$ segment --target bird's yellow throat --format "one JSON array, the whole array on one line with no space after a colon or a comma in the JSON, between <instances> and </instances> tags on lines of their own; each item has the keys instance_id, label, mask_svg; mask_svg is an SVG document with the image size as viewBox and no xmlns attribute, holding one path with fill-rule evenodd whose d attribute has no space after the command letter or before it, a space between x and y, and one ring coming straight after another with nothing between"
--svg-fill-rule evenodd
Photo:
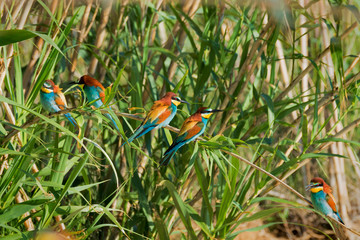
<instances>
[{"instance_id":1,"label":"bird's yellow throat","mask_svg":"<svg viewBox=\"0 0 360 240\"><path fill-rule=\"evenodd\" d=\"M49 93L53 92L53 91L43 87L41 87L41 91L46 92L44 93Z\"/></svg>"},{"instance_id":2,"label":"bird's yellow throat","mask_svg":"<svg viewBox=\"0 0 360 240\"><path fill-rule=\"evenodd\" d=\"M208 119L213 113L209 113L205 114L200 115L204 118Z\"/></svg>"},{"instance_id":3,"label":"bird's yellow throat","mask_svg":"<svg viewBox=\"0 0 360 240\"><path fill-rule=\"evenodd\" d=\"M176 100L171 100L174 105L177 106L181 103L180 102Z\"/></svg>"},{"instance_id":4,"label":"bird's yellow throat","mask_svg":"<svg viewBox=\"0 0 360 240\"><path fill-rule=\"evenodd\" d=\"M321 186L317 187L315 187L310 189L310 190L312 193L316 193L323 190L323 187Z\"/></svg>"}]
</instances>

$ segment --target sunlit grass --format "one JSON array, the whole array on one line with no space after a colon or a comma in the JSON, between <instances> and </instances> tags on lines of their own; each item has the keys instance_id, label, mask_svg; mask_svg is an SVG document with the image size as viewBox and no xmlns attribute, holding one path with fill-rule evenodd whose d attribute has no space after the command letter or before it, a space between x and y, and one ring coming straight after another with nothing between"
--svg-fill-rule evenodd
<instances>
[{"instance_id":1,"label":"sunlit grass","mask_svg":"<svg viewBox=\"0 0 360 240\"><path fill-rule=\"evenodd\" d=\"M312 212L306 199L305 186L314 175L330 179L345 223L351 225L359 194L354 190L360 175L357 154L360 145L358 135L358 86L359 73L358 20L357 2L335 4L327 1L309 2L304 9L296 0L287 5L283 1L267 2L214 2L187 1L183 3L141 2L108 4L95 2L88 6L76 1L20 1L0 2L1 23L0 32L0 144L0 235L8 239L32 238L37 231L52 230L80 238L101 239L233 239L244 232L276 228L289 230L289 211L296 216ZM212 118L202 138L181 148L167 167L158 167L158 163L185 119L200 106L226 110ZM171 90L190 103L181 105L169 128L157 130L121 147L137 126L155 101ZM77 81L83 74L89 74L106 85L113 118L117 116L121 127L119 135L103 115L106 109L93 110L77 89L69 89L71 81ZM63 88L73 117L78 121L81 131L72 127L61 114L51 115L41 108L38 97L40 88L46 79L52 79ZM308 226L305 231L313 231L326 238L325 228L311 219L293 224ZM319 223L325 222L320 215L315 215ZM300 29L305 29L306 41ZM22 18L27 20L21 25Z\"/></svg>"}]
</instances>

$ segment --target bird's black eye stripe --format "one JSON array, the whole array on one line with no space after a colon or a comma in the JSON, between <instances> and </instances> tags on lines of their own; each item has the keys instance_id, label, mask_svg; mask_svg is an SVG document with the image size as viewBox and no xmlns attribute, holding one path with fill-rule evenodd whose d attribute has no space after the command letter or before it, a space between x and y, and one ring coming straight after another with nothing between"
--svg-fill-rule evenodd
<instances>
[{"instance_id":1,"label":"bird's black eye stripe","mask_svg":"<svg viewBox=\"0 0 360 240\"><path fill-rule=\"evenodd\" d=\"M172 97L172 100L180 101L181 100L177 97Z\"/></svg>"},{"instance_id":2,"label":"bird's black eye stripe","mask_svg":"<svg viewBox=\"0 0 360 240\"><path fill-rule=\"evenodd\" d=\"M47 89L51 89L52 87L52 86L46 83L45 82L44 87Z\"/></svg>"}]
</instances>

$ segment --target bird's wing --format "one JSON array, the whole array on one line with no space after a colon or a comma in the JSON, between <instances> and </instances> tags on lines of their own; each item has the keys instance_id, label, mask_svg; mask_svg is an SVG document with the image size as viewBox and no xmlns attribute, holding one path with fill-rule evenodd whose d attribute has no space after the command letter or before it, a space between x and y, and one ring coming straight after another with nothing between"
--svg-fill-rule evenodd
<instances>
[{"instance_id":1,"label":"bird's wing","mask_svg":"<svg viewBox=\"0 0 360 240\"><path fill-rule=\"evenodd\" d=\"M163 104L156 101L152 107L146 117L144 121L144 123L151 122L151 123L158 119L156 123L157 124L158 124L164 121L171 113L171 111L167 105L163 105Z\"/></svg>"},{"instance_id":2,"label":"bird's wing","mask_svg":"<svg viewBox=\"0 0 360 240\"><path fill-rule=\"evenodd\" d=\"M204 123L200 121L192 120L187 119L182 126L178 135L177 138L178 139L182 141L187 140L193 137L201 131L204 126Z\"/></svg>"},{"instance_id":3,"label":"bird's wing","mask_svg":"<svg viewBox=\"0 0 360 240\"><path fill-rule=\"evenodd\" d=\"M67 105L66 100L64 94L60 91L56 93L55 96L55 101L58 107L62 110L66 109Z\"/></svg>"},{"instance_id":4,"label":"bird's wing","mask_svg":"<svg viewBox=\"0 0 360 240\"><path fill-rule=\"evenodd\" d=\"M187 132L195 126L198 122L199 121L194 121L188 118L189 119L186 119L181 128L178 134L178 136L184 135Z\"/></svg>"},{"instance_id":5,"label":"bird's wing","mask_svg":"<svg viewBox=\"0 0 360 240\"><path fill-rule=\"evenodd\" d=\"M162 123L166 120L168 119L171 114L172 113L171 108L167 107L158 117L157 124L161 124Z\"/></svg>"},{"instance_id":6,"label":"bird's wing","mask_svg":"<svg viewBox=\"0 0 360 240\"><path fill-rule=\"evenodd\" d=\"M336 203L335 199L331 192L329 193L327 193L326 198L327 201L329 205L335 213L336 211L337 213Z\"/></svg>"},{"instance_id":7,"label":"bird's wing","mask_svg":"<svg viewBox=\"0 0 360 240\"><path fill-rule=\"evenodd\" d=\"M128 142L130 142L139 137L140 137L153 129L159 125L157 124L159 124L164 121L170 116L171 112L168 108L168 107L162 104L155 102L151 109L143 121L137 128L134 133L130 138L129 136Z\"/></svg>"},{"instance_id":8,"label":"bird's wing","mask_svg":"<svg viewBox=\"0 0 360 240\"><path fill-rule=\"evenodd\" d=\"M101 100L103 103L104 105L105 103L105 90L104 88L100 86L96 86L96 89L99 94L99 96Z\"/></svg>"},{"instance_id":9,"label":"bird's wing","mask_svg":"<svg viewBox=\"0 0 360 240\"><path fill-rule=\"evenodd\" d=\"M191 128L187 131L187 134L184 139L185 140L191 139L193 137L199 134L204 127L204 123L200 121L201 122L198 122Z\"/></svg>"},{"instance_id":10,"label":"bird's wing","mask_svg":"<svg viewBox=\"0 0 360 240\"><path fill-rule=\"evenodd\" d=\"M204 123L201 121L194 120L188 118L183 124L179 133L171 145L164 154L164 156L161 162L159 163L162 165L167 165L174 155L177 150L185 144L191 141L194 136L198 136L204 127Z\"/></svg>"}]
</instances>

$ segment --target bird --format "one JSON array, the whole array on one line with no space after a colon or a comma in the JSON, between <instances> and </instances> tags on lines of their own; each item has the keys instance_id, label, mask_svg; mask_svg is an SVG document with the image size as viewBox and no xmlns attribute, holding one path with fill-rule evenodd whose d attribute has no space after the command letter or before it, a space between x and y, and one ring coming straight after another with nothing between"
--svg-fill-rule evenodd
<instances>
[{"instance_id":1,"label":"bird","mask_svg":"<svg viewBox=\"0 0 360 240\"><path fill-rule=\"evenodd\" d=\"M154 129L158 129L162 127L166 126L171 122L175 115L177 111L177 106L181 103L189 103L184 100L180 99L175 93L171 92L167 92L164 97L154 102L154 103L150 110L147 114L145 118L132 135L128 138L127 142L129 143ZM125 141L123 145L126 143Z\"/></svg>"},{"instance_id":2,"label":"bird","mask_svg":"<svg viewBox=\"0 0 360 240\"><path fill-rule=\"evenodd\" d=\"M160 162L160 166L167 166L170 161L173 157L178 149L184 145L194 140L204 133L207 124L210 117L213 113L223 111L221 110L213 109L204 107L200 107L197 111L185 120L177 136L174 140L172 144L167 150L164 154L162 159Z\"/></svg>"},{"instance_id":3,"label":"bird","mask_svg":"<svg viewBox=\"0 0 360 240\"><path fill-rule=\"evenodd\" d=\"M105 89L101 83L97 80L88 75L83 75L80 79L78 83L74 82L72 82L72 84L76 84L82 86L88 101L89 101L91 106L98 108L103 107L105 103ZM120 132L119 128L115 121L109 113L104 113L104 114L112 123L118 132Z\"/></svg>"},{"instance_id":4,"label":"bird","mask_svg":"<svg viewBox=\"0 0 360 240\"><path fill-rule=\"evenodd\" d=\"M61 90L62 90L59 86L54 84L55 83L51 80L46 80L41 88L40 93L40 101L44 109L51 113L55 113L66 109L67 105L65 97ZM78 125L74 118L69 114L71 113L66 113L65 116L76 128Z\"/></svg>"},{"instance_id":5,"label":"bird","mask_svg":"<svg viewBox=\"0 0 360 240\"><path fill-rule=\"evenodd\" d=\"M321 212L327 216L329 216L340 222L344 225L344 223L339 214L336 207L336 202L334 196L332 195L332 191L331 187L327 184L325 182L322 178L318 177L316 177L311 180L310 186L309 184L305 189L310 190L312 203L315 209Z\"/></svg>"}]
</instances>

